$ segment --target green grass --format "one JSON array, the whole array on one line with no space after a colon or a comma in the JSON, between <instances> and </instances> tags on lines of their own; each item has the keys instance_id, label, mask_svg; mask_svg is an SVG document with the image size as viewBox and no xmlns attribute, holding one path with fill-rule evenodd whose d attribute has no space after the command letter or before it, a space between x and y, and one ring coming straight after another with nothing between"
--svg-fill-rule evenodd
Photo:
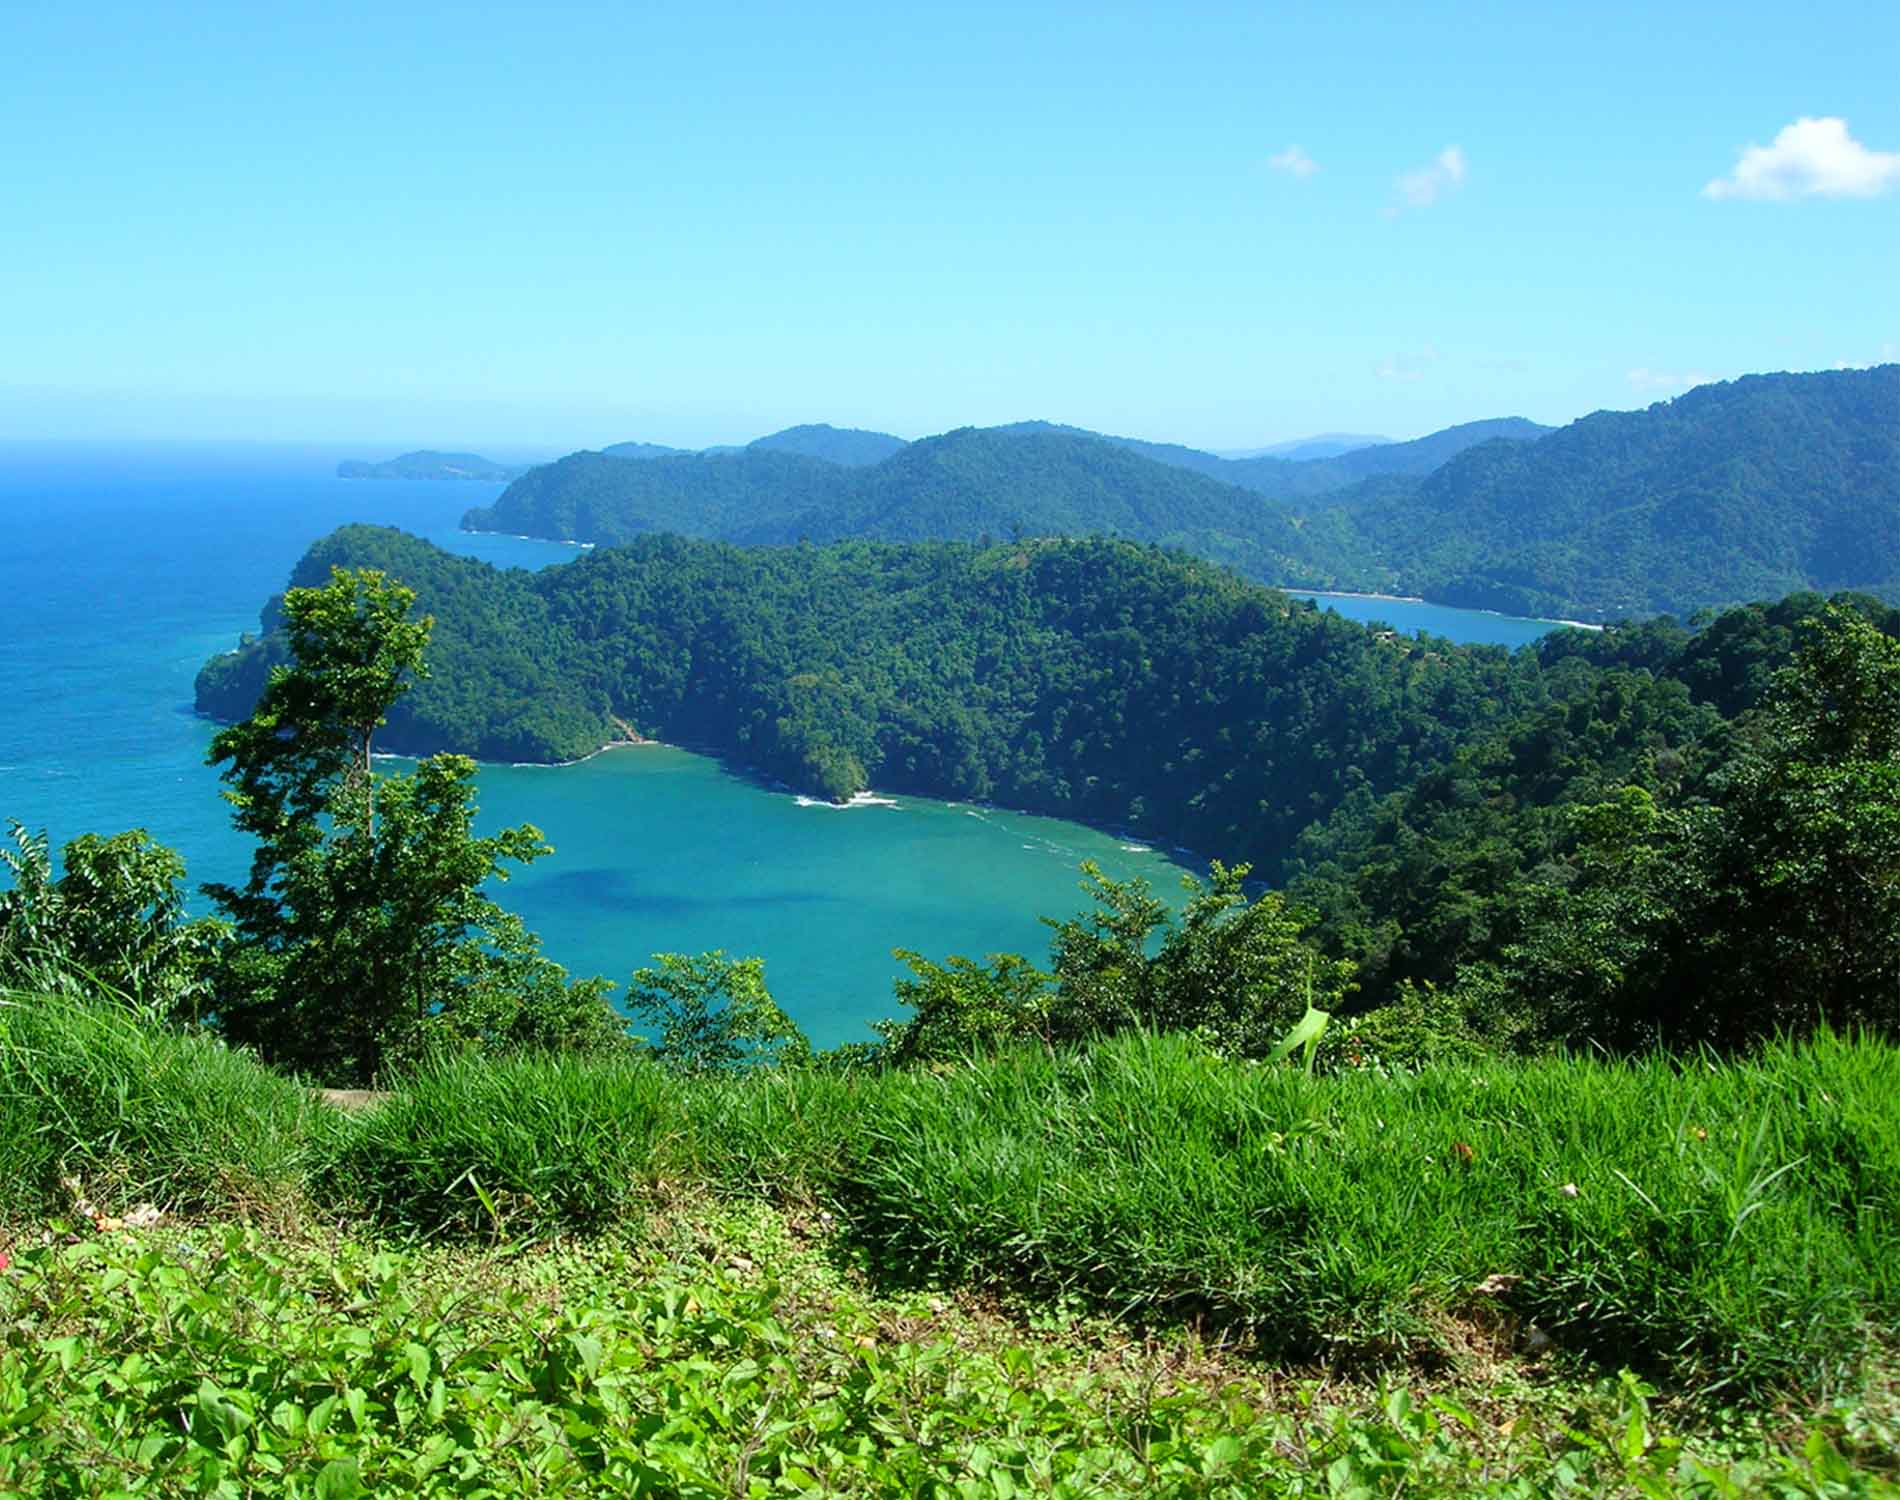
<instances>
[{"instance_id":1,"label":"green grass","mask_svg":"<svg viewBox=\"0 0 1900 1500\"><path fill-rule=\"evenodd\" d=\"M314 1105L309 1093L208 1038L184 1036L151 1028L120 1008L73 999L0 993L0 1220L28 1220L71 1211L74 1198L61 1179L78 1179L86 1196L105 1213L121 1213L145 1201L191 1214L225 1211L238 1201L280 1206L301 1192Z\"/></svg>"},{"instance_id":2,"label":"green grass","mask_svg":"<svg viewBox=\"0 0 1900 1500\"><path fill-rule=\"evenodd\" d=\"M595 1232L638 1220L682 1120L680 1083L668 1074L640 1062L553 1057L528 1060L454 1060L423 1069L386 1103L357 1115L331 1117L323 1129L315 1185L319 1198L348 1205L382 1225L419 1235Z\"/></svg>"},{"instance_id":3,"label":"green grass","mask_svg":"<svg viewBox=\"0 0 1900 1500\"><path fill-rule=\"evenodd\" d=\"M1783 1392L1822 1401L1892 1355L1900 1312L1900 1048L1828 1037L1737 1063L1564 1059L1313 1079L1294 1069L1222 1063L1182 1039L1130 1037L1081 1053L1018 1052L974 1067L856 1077L805 1071L690 1082L644 1065L551 1059L443 1064L412 1078L390 1103L351 1117L315 1108L304 1093L210 1042L150 1032L113 1013L51 1001L0 1009L0 1221L27 1222L62 1209L61 1176L80 1176L94 1200L212 1214L242 1199L295 1200L401 1238L513 1241L629 1230L685 1194L777 1202L835 1227L830 1241L884 1285L980 1289L1031 1307L1078 1304L1145 1328L1205 1327L1273 1360L1330 1368L1430 1367L1463 1349L1544 1346L1609 1371L1628 1366L1674 1391L1760 1404Z\"/></svg>"},{"instance_id":4,"label":"green grass","mask_svg":"<svg viewBox=\"0 0 1900 1500\"><path fill-rule=\"evenodd\" d=\"M1820 1390L1849 1373L1875 1330L1891 1331L1900 1298L1900 1051L1830 1040L1722 1068L1563 1062L1312 1080L1296 1071L1218 1064L1177 1039L1133 1039L1077 1056L1021 1054L980 1069L878 1080L861 1089L852 1155L813 1176L881 1264L993 1285L1082 1293L1106 1307L1163 1320L1204 1316L1242 1325L1271 1353L1301 1357L1423 1351L1436 1342L1444 1317L1502 1309L1585 1354L1695 1383L1800 1384ZM1492 1277L1519 1278L1499 1297L1474 1292Z\"/></svg>"}]
</instances>

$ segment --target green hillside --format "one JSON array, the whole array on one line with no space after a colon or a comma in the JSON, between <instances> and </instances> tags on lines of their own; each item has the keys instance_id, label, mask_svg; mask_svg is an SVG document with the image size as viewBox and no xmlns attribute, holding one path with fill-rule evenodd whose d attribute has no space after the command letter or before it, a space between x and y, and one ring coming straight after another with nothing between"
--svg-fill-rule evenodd
<instances>
[{"instance_id":1,"label":"green hillside","mask_svg":"<svg viewBox=\"0 0 1900 1500\"><path fill-rule=\"evenodd\" d=\"M827 424L807 424L786 429L755 440L749 449L795 453L853 467L879 463L906 447L905 440L883 433L857 429L840 429Z\"/></svg>"},{"instance_id":2,"label":"green hillside","mask_svg":"<svg viewBox=\"0 0 1900 1500\"><path fill-rule=\"evenodd\" d=\"M868 785L1005 804L1149 833L1217 855L1272 861L1309 822L1358 789L1391 790L1448 753L1460 734L1541 690L1503 651L1399 642L1176 553L1125 542L1085 540L992 545L871 543L751 548L652 536L533 574L499 571L390 530L353 526L319 542L296 568L293 584L321 584L332 565L381 568L411 585L436 621L431 675L395 706L387 738L392 749L463 751L494 760L566 760L616 737L613 715L651 736L709 747L806 791L843 797ZM276 634L208 662L198 681L198 708L224 719L246 716L283 641Z\"/></svg>"},{"instance_id":3,"label":"green hillside","mask_svg":"<svg viewBox=\"0 0 1900 1500\"><path fill-rule=\"evenodd\" d=\"M1693 610L1802 589L1891 591L1900 585L1900 364L1866 370L1743 377L1634 412L1603 412L1582 419L1534 444L1487 444L1458 455L1412 490L1374 484L1339 497L1353 513L1366 548L1404 589L1439 601L1520 613L1596 619Z\"/></svg>"},{"instance_id":4,"label":"green hillside","mask_svg":"<svg viewBox=\"0 0 1900 1500\"><path fill-rule=\"evenodd\" d=\"M1179 546L1270 581L1324 588L1361 583L1349 527L1332 516L1307 522L1276 512L1251 492L1148 460L1091 436L964 429L911 444L882 462L854 468L757 446L731 457L657 459L632 465L597 454L577 454L523 476L492 506L470 511L463 522L469 528L615 544L656 530L749 543L847 538L970 540L1016 536L1112 535Z\"/></svg>"},{"instance_id":5,"label":"green hillside","mask_svg":"<svg viewBox=\"0 0 1900 1500\"><path fill-rule=\"evenodd\" d=\"M1106 534L1176 545L1274 585L1407 592L1436 602L1590 621L1723 606L1798 590L1900 590L1900 365L1863 371L1745 377L1639 411L1597 413L1550 434L1520 419L1501 419L1303 464L1272 458L1239 460L1034 424L942 434L855 469L755 447L738 456L669 458L636 465L582 453L524 475L493 506L469 512L468 526L608 544L659 529L746 542L857 537L904 539Z\"/></svg>"},{"instance_id":6,"label":"green hillside","mask_svg":"<svg viewBox=\"0 0 1900 1500\"><path fill-rule=\"evenodd\" d=\"M1409 442L1372 444L1315 456L1258 454L1243 458L1226 458L1189 447L1102 434L1040 421L1011 424L989 430L1018 434L1059 434L1096 438L1163 465L1187 469L1210 478L1282 500L1311 498L1343 489L1373 475L1424 475L1467 448L1496 439L1530 441L1554 430L1515 416L1463 424Z\"/></svg>"},{"instance_id":7,"label":"green hillside","mask_svg":"<svg viewBox=\"0 0 1900 1500\"><path fill-rule=\"evenodd\" d=\"M624 457L592 452L576 453L517 478L493 506L472 509L463 517L463 528L613 545L647 533L663 531L717 538L797 514L833 495L847 471L835 464L800 454L748 449L720 455L672 454Z\"/></svg>"}]
</instances>

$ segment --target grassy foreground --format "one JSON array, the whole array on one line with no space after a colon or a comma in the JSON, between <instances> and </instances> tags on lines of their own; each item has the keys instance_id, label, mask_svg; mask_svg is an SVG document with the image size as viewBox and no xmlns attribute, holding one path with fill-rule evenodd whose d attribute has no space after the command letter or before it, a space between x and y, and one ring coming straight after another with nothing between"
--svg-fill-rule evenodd
<instances>
[{"instance_id":1,"label":"grassy foreground","mask_svg":"<svg viewBox=\"0 0 1900 1500\"><path fill-rule=\"evenodd\" d=\"M771 1075L693 1082L645 1066L553 1060L445 1065L413 1078L388 1104L346 1117L214 1043L148 1030L122 1013L38 1000L0 1005L0 1367L0 1470L24 1493L823 1493L1543 1493L1889 1493L1896 1313L1900 1313L1900 1048L1828 1037L1736 1065L1554 1061L1328 1079L1218 1061L1178 1038L1132 1038L1072 1056L1027 1052L940 1073ZM96 1234L74 1197L102 1219L156 1203L166 1226Z\"/></svg>"},{"instance_id":2,"label":"grassy foreground","mask_svg":"<svg viewBox=\"0 0 1900 1500\"><path fill-rule=\"evenodd\" d=\"M1175 1495L1242 1497L1399 1495L1890 1496L1900 1493L1883 1461L1900 1428L1851 1403L1798 1423L1762 1418L1691 1438L1673 1434L1635 1378L1536 1386L1505 1365L1423 1387L1286 1378L1183 1338L1157 1343L1072 1317L1038 1333L968 1298L872 1294L768 1209L698 1206L638 1246L614 1237L533 1252L374 1248L355 1238L228 1227L134 1231L16 1248L0 1297L0 1489L23 1495L773 1496L802 1494L961 1497Z\"/></svg>"}]
</instances>

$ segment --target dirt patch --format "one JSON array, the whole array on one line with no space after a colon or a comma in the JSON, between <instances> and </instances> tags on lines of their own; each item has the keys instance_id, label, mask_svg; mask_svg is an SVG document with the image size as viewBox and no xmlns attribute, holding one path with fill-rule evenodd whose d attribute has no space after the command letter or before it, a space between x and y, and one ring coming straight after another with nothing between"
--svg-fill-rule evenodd
<instances>
[{"instance_id":1,"label":"dirt patch","mask_svg":"<svg viewBox=\"0 0 1900 1500\"><path fill-rule=\"evenodd\" d=\"M358 1089L336 1089L327 1088L317 1091L323 1101L331 1107L350 1112L356 1112L375 1107L393 1096L389 1091Z\"/></svg>"}]
</instances>

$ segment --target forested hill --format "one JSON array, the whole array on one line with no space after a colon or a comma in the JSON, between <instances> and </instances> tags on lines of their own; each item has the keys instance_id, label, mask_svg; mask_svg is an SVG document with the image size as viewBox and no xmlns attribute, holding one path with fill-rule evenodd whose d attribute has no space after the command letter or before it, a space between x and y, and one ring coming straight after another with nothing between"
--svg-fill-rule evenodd
<instances>
[{"instance_id":1,"label":"forested hill","mask_svg":"<svg viewBox=\"0 0 1900 1500\"><path fill-rule=\"evenodd\" d=\"M857 517L891 515L896 529L852 531L854 535L972 538L985 532L1104 533L1174 541L1275 582L1347 586L1375 581L1357 556L1345 572L1321 537L1330 529L1321 517L1314 538L1288 545L1291 522L1235 495L1222 496L1125 460L1131 456L1163 470L1186 471L1221 486L1282 499L1327 495L1374 475L1422 475L1462 449L1490 440L1527 441L1549 431L1517 417L1453 427L1412 442L1384 444L1325 459L1224 458L1187 447L1110 436L1038 421L951 432L910 445L892 435L812 424L769 435L743 449L686 453L637 442L574 455L527 474L493 505L468 512L465 527L611 544L651 530L752 541L792 530L825 535L846 534L832 521L808 522L806 512ZM794 473L768 464L734 464L736 456L793 455L866 471L861 474ZM601 459L675 460L656 470L617 468ZM916 531L914 517L933 516L931 527Z\"/></svg>"},{"instance_id":2,"label":"forested hill","mask_svg":"<svg viewBox=\"0 0 1900 1500\"><path fill-rule=\"evenodd\" d=\"M1594 621L1694 611L1805 589L1900 594L1900 365L1871 370L1743 377L1634 412L1600 412L1540 438L1534 425L1509 418L1299 465L1272 458L1234 460L1031 424L942 434L858 466L757 446L734 454L673 456L636 463L598 454L576 454L521 477L490 507L469 512L468 527L611 544L660 530L750 543L855 537L910 539L1106 534L1176 545L1272 585L1411 593L1439 602ZM1330 473L1328 494L1275 502L1233 482L1250 465ZM1456 452L1429 474L1407 472Z\"/></svg>"},{"instance_id":3,"label":"forested hill","mask_svg":"<svg viewBox=\"0 0 1900 1500\"><path fill-rule=\"evenodd\" d=\"M905 440L889 434L859 429L840 429L827 424L808 424L785 429L758 439L749 445L750 449L796 453L847 466L878 464L906 447Z\"/></svg>"},{"instance_id":4,"label":"forested hill","mask_svg":"<svg viewBox=\"0 0 1900 1500\"><path fill-rule=\"evenodd\" d=\"M1321 914L1328 949L1356 960L1367 1001L1403 996L1408 980L1463 988L1470 997L1552 995L1590 1011L1605 993L1700 986L1731 891L1757 878L1745 792L1763 789L1775 742L1800 750L1815 734L1807 716L1787 719L1788 683L1812 685L1812 671L1776 676L1829 609L1814 593L1730 611L1694 633L1669 620L1593 633L1557 632L1516 654L1366 629L1162 548L1096 539L994 545L849 543L759 549L655 536L536 573L496 570L390 530L352 526L317 543L295 571L296 584L323 583L332 565L381 568L414 587L436 622L431 675L395 705L385 747L527 761L576 757L631 729L708 749L804 790L838 798L867 787L1000 803L1123 829L1255 868ZM199 710L225 719L246 715L284 642L274 633L206 664L197 683ZM1838 601L1888 637L1900 634L1900 614L1862 596ZM1801 814L1830 839L1837 802L1821 799ZM1670 912L1694 916L1675 937L1661 934ZM1872 689L1891 717L1891 673ZM1791 880L1823 866L1780 865Z\"/></svg>"},{"instance_id":5,"label":"forested hill","mask_svg":"<svg viewBox=\"0 0 1900 1500\"><path fill-rule=\"evenodd\" d=\"M1321 588L1354 586L1364 580L1346 544L1350 529L1336 516L1304 523L1271 507L1249 491L1156 463L1093 437L964 429L908 445L880 464L854 467L754 447L734 455L630 461L579 453L527 474L490 506L468 512L465 527L611 544L659 531L751 543L860 538L907 540L1106 534L1176 545L1231 565L1258 579Z\"/></svg>"},{"instance_id":6,"label":"forested hill","mask_svg":"<svg viewBox=\"0 0 1900 1500\"><path fill-rule=\"evenodd\" d=\"M728 536L823 505L848 481L851 471L822 459L761 448L716 455L682 454L625 457L593 452L580 452L535 469L513 482L493 506L472 509L463 516L463 528L612 545L661 530L702 537Z\"/></svg>"},{"instance_id":7,"label":"forested hill","mask_svg":"<svg viewBox=\"0 0 1900 1500\"><path fill-rule=\"evenodd\" d=\"M1182 468L1280 500L1307 499L1340 490L1374 475L1424 475L1467 448L1492 440L1530 442L1553 430L1517 416L1462 424L1411 441L1375 443L1340 453L1301 457L1267 454L1228 458L1193 448L1110 435L1039 421L1020 422L986 430L1008 434L1056 434L1097 439L1160 464Z\"/></svg>"},{"instance_id":8,"label":"forested hill","mask_svg":"<svg viewBox=\"0 0 1900 1500\"><path fill-rule=\"evenodd\" d=\"M1400 589L1440 601L1520 613L1598 619L1676 612L1805 589L1893 592L1900 587L1900 364L1870 370L1753 376L1701 388L1639 412L1598 412L1532 444L1489 443L1460 454L1416 486L1375 481L1340 498L1354 513L1366 550Z\"/></svg>"},{"instance_id":9,"label":"forested hill","mask_svg":"<svg viewBox=\"0 0 1900 1500\"><path fill-rule=\"evenodd\" d=\"M1463 733L1541 696L1535 670L1499 651L1381 635L1178 554L1124 542L1089 540L996 545L867 543L746 549L670 536L645 538L534 574L499 571L390 530L352 526L320 541L297 567L293 583L322 583L333 565L378 567L411 585L436 621L430 676L396 705L385 744L398 750L455 749L498 760L564 760L616 736L613 715L650 736L709 747L799 788L841 797L866 786L982 800L1134 830L1218 855L1270 863L1306 825L1354 794L1382 794L1443 759ZM282 639L272 635L207 664L197 684L199 710L225 719L248 713Z\"/></svg>"},{"instance_id":10,"label":"forested hill","mask_svg":"<svg viewBox=\"0 0 1900 1500\"><path fill-rule=\"evenodd\" d=\"M1329 487L1341 487L1376 475L1426 475L1470 448L1499 440L1514 444L1530 444L1557 430L1517 416L1456 425L1411 441L1367 446L1330 458L1306 461L1304 467L1333 481ZM1299 493L1320 493L1319 489L1306 489Z\"/></svg>"}]
</instances>

